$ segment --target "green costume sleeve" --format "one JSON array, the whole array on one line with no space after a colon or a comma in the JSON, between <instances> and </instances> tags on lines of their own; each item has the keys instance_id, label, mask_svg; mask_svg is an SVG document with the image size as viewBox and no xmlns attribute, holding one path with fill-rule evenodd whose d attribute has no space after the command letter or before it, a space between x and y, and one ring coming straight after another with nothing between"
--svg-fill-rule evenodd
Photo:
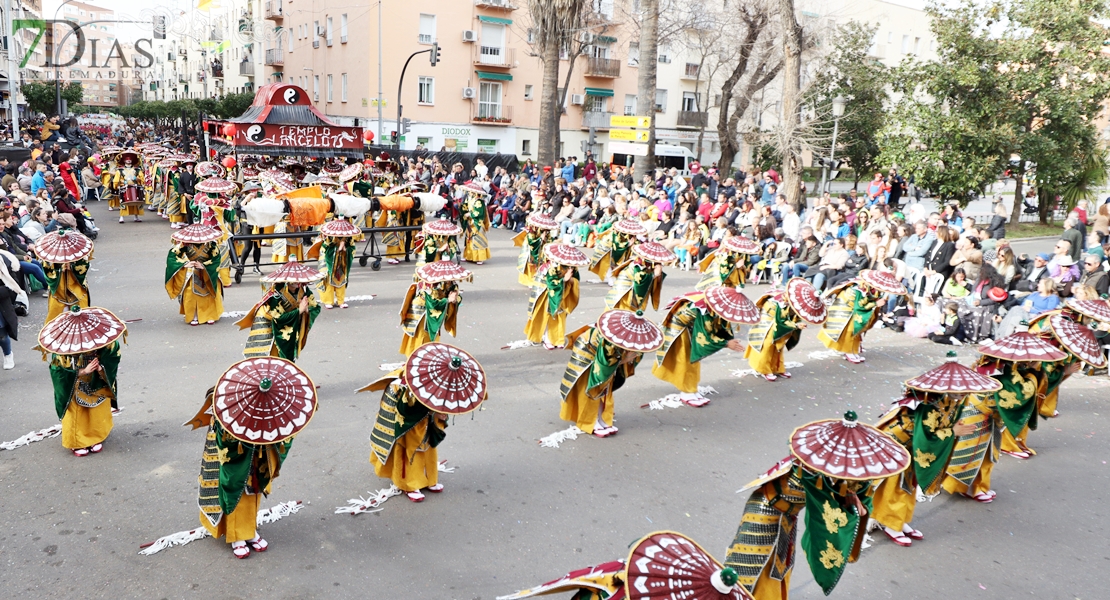
<instances>
[{"instance_id":1,"label":"green costume sleeve","mask_svg":"<svg viewBox=\"0 0 1110 600\"><path fill-rule=\"evenodd\" d=\"M48 288L51 294L56 294L63 272L62 265L48 262L43 262L42 269L47 280Z\"/></svg>"},{"instance_id":2,"label":"green costume sleeve","mask_svg":"<svg viewBox=\"0 0 1110 600\"><path fill-rule=\"evenodd\" d=\"M428 292L424 292L425 316L424 324L425 330L428 333L430 340L434 341L438 339L441 328L447 316L448 310L448 298L436 298Z\"/></svg>"},{"instance_id":3,"label":"green costume sleeve","mask_svg":"<svg viewBox=\"0 0 1110 600\"><path fill-rule=\"evenodd\" d=\"M359 181L354 183L352 187L354 195L365 198L369 198L373 197L374 187L372 183L364 181Z\"/></svg>"},{"instance_id":4,"label":"green costume sleeve","mask_svg":"<svg viewBox=\"0 0 1110 600\"><path fill-rule=\"evenodd\" d=\"M1016 369L1012 363L1007 362L1003 367L1001 374L994 378L1002 384L1003 389L996 393L996 407L1007 430L1016 438L1027 425L1035 429L1036 419L1036 404L1037 382L1035 376L1023 374Z\"/></svg>"},{"instance_id":5,"label":"green costume sleeve","mask_svg":"<svg viewBox=\"0 0 1110 600\"><path fill-rule=\"evenodd\" d=\"M212 426L216 433L216 442L220 464L219 469L219 502L224 515L230 515L237 506L242 495L246 489L250 479L252 458L258 447L254 445L241 442L233 438L226 433L217 420L214 420Z\"/></svg>"},{"instance_id":6,"label":"green costume sleeve","mask_svg":"<svg viewBox=\"0 0 1110 600\"><path fill-rule=\"evenodd\" d=\"M805 531L800 542L815 580L826 595L830 594L840 579L851 557L856 536L866 525L854 503L836 493L835 480L803 470L801 478L805 495ZM861 493L858 497L867 512L871 511L871 497Z\"/></svg>"},{"instance_id":7,"label":"green costume sleeve","mask_svg":"<svg viewBox=\"0 0 1110 600\"><path fill-rule=\"evenodd\" d=\"M169 283L180 269L181 269L188 260L183 254L178 246L174 246L168 251L167 258L165 276L165 283Z\"/></svg>"},{"instance_id":8,"label":"green costume sleeve","mask_svg":"<svg viewBox=\"0 0 1110 600\"><path fill-rule=\"evenodd\" d=\"M613 378L623 354L622 350L600 336L595 329L591 334L598 337L597 351L590 368L587 388L593 388L603 385Z\"/></svg>"},{"instance_id":9,"label":"green costume sleeve","mask_svg":"<svg viewBox=\"0 0 1110 600\"><path fill-rule=\"evenodd\" d=\"M548 292L547 303L547 309L550 316L554 317L558 314L560 305L566 288L566 283L563 278L562 269L549 269L544 277L544 282ZM577 272L574 276L577 277Z\"/></svg>"},{"instance_id":10,"label":"green costume sleeve","mask_svg":"<svg viewBox=\"0 0 1110 600\"><path fill-rule=\"evenodd\" d=\"M67 368L58 363L58 357L53 357L50 366L50 374L54 389L54 396L56 412L59 419L63 418L71 398L73 389L77 378L77 370L72 368Z\"/></svg>"},{"instance_id":11,"label":"green costume sleeve","mask_svg":"<svg viewBox=\"0 0 1110 600\"><path fill-rule=\"evenodd\" d=\"M723 319L698 311L691 325L691 351L690 362L694 363L723 349L734 336L734 331L728 322Z\"/></svg>"},{"instance_id":12,"label":"green costume sleeve","mask_svg":"<svg viewBox=\"0 0 1110 600\"><path fill-rule=\"evenodd\" d=\"M210 285L214 290L218 290L220 285L220 279L219 274L220 262L218 246L213 242L205 245L205 253L208 258L201 262L208 276Z\"/></svg>"},{"instance_id":13,"label":"green costume sleeve","mask_svg":"<svg viewBox=\"0 0 1110 600\"><path fill-rule=\"evenodd\" d=\"M922 403L915 409L912 444L914 473L920 488L927 493L938 485L947 467L957 439L951 429L958 421L966 400L962 398L956 399L946 394L935 403Z\"/></svg>"},{"instance_id":14,"label":"green costume sleeve","mask_svg":"<svg viewBox=\"0 0 1110 600\"><path fill-rule=\"evenodd\" d=\"M854 297L853 306L852 327L851 331L853 336L857 335L864 330L871 323L877 304L869 296L858 289L853 289Z\"/></svg>"},{"instance_id":15,"label":"green costume sleeve","mask_svg":"<svg viewBox=\"0 0 1110 600\"><path fill-rule=\"evenodd\" d=\"M307 337L309 331L320 312L320 305L311 305L303 316L296 307L290 310L285 311L271 319L272 325L274 342L278 349L280 357L290 360L295 360L304 344L300 330L303 322L305 331L303 336ZM268 304L272 314L274 308L281 306L281 299L276 297L269 300Z\"/></svg>"}]
</instances>

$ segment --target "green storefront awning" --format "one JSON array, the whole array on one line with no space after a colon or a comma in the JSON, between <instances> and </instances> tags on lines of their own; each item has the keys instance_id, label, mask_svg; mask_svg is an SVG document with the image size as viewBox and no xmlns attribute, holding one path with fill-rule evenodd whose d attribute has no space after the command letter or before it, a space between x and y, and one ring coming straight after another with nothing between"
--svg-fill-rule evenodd
<instances>
[{"instance_id":1,"label":"green storefront awning","mask_svg":"<svg viewBox=\"0 0 1110 600\"><path fill-rule=\"evenodd\" d=\"M585 87L585 95L604 97L613 97L615 92L611 89L599 88Z\"/></svg>"},{"instance_id":2,"label":"green storefront awning","mask_svg":"<svg viewBox=\"0 0 1110 600\"><path fill-rule=\"evenodd\" d=\"M617 43L618 39L616 37L601 35L595 36L595 41L600 44L612 44Z\"/></svg>"},{"instance_id":3,"label":"green storefront awning","mask_svg":"<svg viewBox=\"0 0 1110 600\"><path fill-rule=\"evenodd\" d=\"M491 72L477 71L478 79L492 80L509 81L513 79L511 74ZM613 95L611 91L609 95Z\"/></svg>"},{"instance_id":4,"label":"green storefront awning","mask_svg":"<svg viewBox=\"0 0 1110 600\"><path fill-rule=\"evenodd\" d=\"M503 18L484 16L479 15L477 19L481 22L496 24L508 25L512 25L512 20Z\"/></svg>"}]
</instances>

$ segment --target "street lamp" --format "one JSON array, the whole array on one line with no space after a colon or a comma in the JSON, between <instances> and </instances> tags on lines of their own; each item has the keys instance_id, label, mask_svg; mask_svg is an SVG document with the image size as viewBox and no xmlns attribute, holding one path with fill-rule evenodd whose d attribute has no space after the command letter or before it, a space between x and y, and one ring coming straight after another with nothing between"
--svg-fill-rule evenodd
<instances>
[{"instance_id":1,"label":"street lamp","mask_svg":"<svg viewBox=\"0 0 1110 600\"><path fill-rule=\"evenodd\" d=\"M834 128L832 136L829 158L823 161L821 193L827 192L829 187L831 187L831 177L825 177L829 170L835 170L838 164L835 160L835 150L838 131L839 120L844 114L847 103L847 99L840 95L832 99L832 111L834 119Z\"/></svg>"}]
</instances>

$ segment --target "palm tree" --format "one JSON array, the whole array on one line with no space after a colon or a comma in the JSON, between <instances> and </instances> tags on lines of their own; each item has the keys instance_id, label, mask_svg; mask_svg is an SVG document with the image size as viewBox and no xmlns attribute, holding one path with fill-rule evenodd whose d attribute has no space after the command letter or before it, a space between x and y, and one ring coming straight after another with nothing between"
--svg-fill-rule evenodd
<instances>
[{"instance_id":1,"label":"palm tree","mask_svg":"<svg viewBox=\"0 0 1110 600\"><path fill-rule=\"evenodd\" d=\"M569 42L586 6L586 0L529 0L528 4L535 35L533 44L543 64L538 147L538 164L543 165L553 165L557 154L560 122L562 113L562 98L558 98L558 85L561 48Z\"/></svg>"}]
</instances>

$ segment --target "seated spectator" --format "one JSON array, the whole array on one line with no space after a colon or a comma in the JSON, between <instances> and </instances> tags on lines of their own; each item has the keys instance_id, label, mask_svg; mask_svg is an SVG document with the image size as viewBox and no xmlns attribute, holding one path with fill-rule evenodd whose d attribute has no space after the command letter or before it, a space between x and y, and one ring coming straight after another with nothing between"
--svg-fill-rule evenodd
<instances>
[{"instance_id":1,"label":"seated spectator","mask_svg":"<svg viewBox=\"0 0 1110 600\"><path fill-rule=\"evenodd\" d=\"M809 269L816 267L821 261L819 242L817 238L811 234L802 241L801 245L797 250L793 259L783 266L782 275L782 286L791 278L796 277L804 277Z\"/></svg>"},{"instance_id":2,"label":"seated spectator","mask_svg":"<svg viewBox=\"0 0 1110 600\"><path fill-rule=\"evenodd\" d=\"M942 325L943 319L942 311L937 302L939 296L935 294L930 294L923 297L919 308L914 316L906 319L904 323L904 331L913 337L925 338L932 334L941 332L946 328Z\"/></svg>"},{"instance_id":3,"label":"seated spectator","mask_svg":"<svg viewBox=\"0 0 1110 600\"><path fill-rule=\"evenodd\" d=\"M967 340L964 330L963 323L958 315L958 306L954 303L950 303L944 306L942 321L942 331L935 333L929 334L929 339L936 343L951 345L960 345Z\"/></svg>"},{"instance_id":4,"label":"seated spectator","mask_svg":"<svg viewBox=\"0 0 1110 600\"><path fill-rule=\"evenodd\" d=\"M985 264L980 267L979 276L973 285L970 293L965 302L960 308L959 312L968 341L976 343L991 337L995 317L1002 302L1006 300L1008 296L1002 287L1002 278L990 264Z\"/></svg>"},{"instance_id":5,"label":"seated spectator","mask_svg":"<svg viewBox=\"0 0 1110 600\"><path fill-rule=\"evenodd\" d=\"M970 285L966 278L964 270L960 268L956 268L950 278L946 281L942 293L943 298L958 299L962 299L967 297L970 292Z\"/></svg>"},{"instance_id":6,"label":"seated spectator","mask_svg":"<svg viewBox=\"0 0 1110 600\"><path fill-rule=\"evenodd\" d=\"M1084 259L1083 273L1078 281L1079 285L1093 287L1096 293L1096 298L1105 297L1110 289L1110 275L1104 269L1102 265L1102 260L1096 255L1092 254L1088 254Z\"/></svg>"},{"instance_id":7,"label":"seated spectator","mask_svg":"<svg viewBox=\"0 0 1110 600\"><path fill-rule=\"evenodd\" d=\"M1026 294L1030 293L1037 289L1039 280L1049 276L1048 263L1051 259L1051 255L1047 253L1040 253L1034 257L1031 261L1027 257L1023 255L1026 263L1022 265L1023 273L1014 284L1014 289L1019 292Z\"/></svg>"},{"instance_id":8,"label":"seated spectator","mask_svg":"<svg viewBox=\"0 0 1110 600\"><path fill-rule=\"evenodd\" d=\"M846 237L846 247L848 251L848 258L845 262L844 267L836 273L827 277L827 287L830 289L859 275L860 270L867 269L870 263L870 259L866 252L866 246L857 243L857 238L853 234Z\"/></svg>"},{"instance_id":9,"label":"seated spectator","mask_svg":"<svg viewBox=\"0 0 1110 600\"><path fill-rule=\"evenodd\" d=\"M1050 278L1043 278L1038 283L1038 291L1025 297L1019 305L1011 306L1004 316L995 316L996 335L1000 338L1013 333L1017 331L1022 322L1026 322L1030 319L1047 311L1054 310L1060 305L1060 300L1053 282Z\"/></svg>"},{"instance_id":10,"label":"seated spectator","mask_svg":"<svg viewBox=\"0 0 1110 600\"><path fill-rule=\"evenodd\" d=\"M811 269L807 277L811 279L814 286L818 291L822 290L827 279L842 270L850 257L845 245L846 240L841 237L825 243L821 250L821 260L815 269Z\"/></svg>"}]
</instances>

